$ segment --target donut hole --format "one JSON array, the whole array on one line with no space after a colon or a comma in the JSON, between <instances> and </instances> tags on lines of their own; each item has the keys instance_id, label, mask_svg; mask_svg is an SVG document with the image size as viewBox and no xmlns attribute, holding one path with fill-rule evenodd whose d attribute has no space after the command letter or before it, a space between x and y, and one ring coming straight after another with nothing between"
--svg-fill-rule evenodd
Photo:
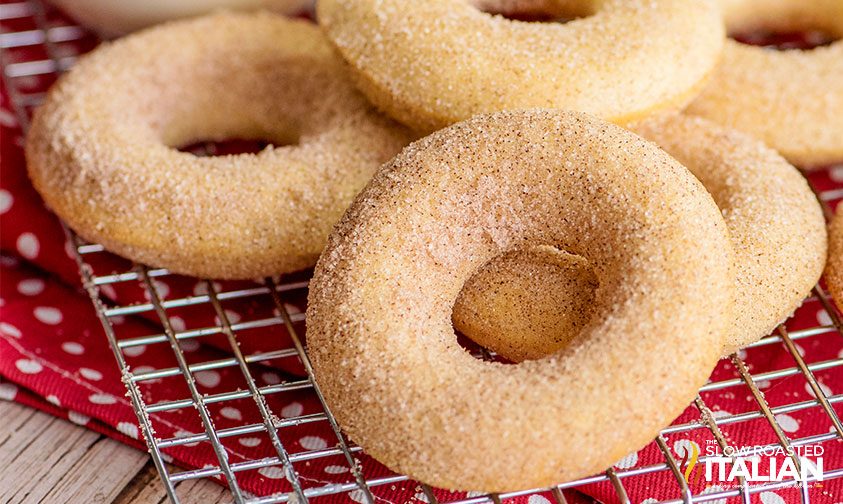
<instances>
[{"instance_id":1,"label":"donut hole","mask_svg":"<svg viewBox=\"0 0 843 504\"><path fill-rule=\"evenodd\" d=\"M227 139L222 141L205 140L191 143L177 147L177 150L192 154L198 157L207 157L257 153L269 147L273 147L280 146L267 140L259 139L255 140L245 139Z\"/></svg>"},{"instance_id":2,"label":"donut hole","mask_svg":"<svg viewBox=\"0 0 843 504\"><path fill-rule=\"evenodd\" d=\"M584 257L566 252L552 246L537 246L508 252L500 255L485 264L466 282L455 303L452 318L455 328L474 343L512 362L541 358L565 347L574 340L591 320L594 314L595 296L599 283L593 268ZM488 353L481 352L480 357L488 360ZM470 352L474 347L464 345Z\"/></svg>"},{"instance_id":3,"label":"donut hole","mask_svg":"<svg viewBox=\"0 0 843 504\"><path fill-rule=\"evenodd\" d=\"M564 2L544 0L472 0L472 5L482 12L495 16L499 16L513 21L543 23L564 23L594 15L594 8L587 2Z\"/></svg>"},{"instance_id":4,"label":"donut hole","mask_svg":"<svg viewBox=\"0 0 843 504\"><path fill-rule=\"evenodd\" d=\"M755 30L730 33L730 38L742 44L762 47L768 49L783 51L790 50L808 50L820 47L829 46L841 38L828 31L821 29L785 30L756 29Z\"/></svg>"}]
</instances>

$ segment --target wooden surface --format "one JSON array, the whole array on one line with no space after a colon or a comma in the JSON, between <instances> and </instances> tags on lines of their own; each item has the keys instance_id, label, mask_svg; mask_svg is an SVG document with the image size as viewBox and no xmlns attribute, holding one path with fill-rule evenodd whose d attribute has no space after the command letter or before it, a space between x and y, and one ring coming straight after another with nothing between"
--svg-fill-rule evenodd
<instances>
[{"instance_id":1,"label":"wooden surface","mask_svg":"<svg viewBox=\"0 0 843 504\"><path fill-rule=\"evenodd\" d=\"M0 401L0 495L0 503L120 503L164 503L168 501L157 474L147 454L119 443L89 430L30 408L6 401ZM177 485L177 493L183 503L203 503L231 502L228 491L215 483L206 480L183 481Z\"/></svg>"}]
</instances>

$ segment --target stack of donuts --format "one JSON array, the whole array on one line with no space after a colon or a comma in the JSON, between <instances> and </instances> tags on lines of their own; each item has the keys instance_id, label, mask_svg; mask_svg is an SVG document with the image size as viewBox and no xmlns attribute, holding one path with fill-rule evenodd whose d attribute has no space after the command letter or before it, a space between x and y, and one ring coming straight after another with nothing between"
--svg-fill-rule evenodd
<instances>
[{"instance_id":1,"label":"stack of donuts","mask_svg":"<svg viewBox=\"0 0 843 504\"><path fill-rule=\"evenodd\" d=\"M821 207L799 170L843 160L843 1L833 0L578 0L321 0L315 7L319 25L270 13L219 12L156 26L101 45L58 81L35 116L26 147L30 177L46 202L78 234L132 260L195 276L234 279L276 275L315 266L307 313L307 344L318 384L346 434L384 465L431 485L460 490L509 491L548 485L601 471L654 437L691 401L720 358L768 334L800 305L827 267L828 288L843 303L843 217L827 230ZM810 49L779 51L739 43L727 35L810 30L827 33L829 43ZM272 144L261 152L202 158L177 149L194 141L261 138ZM158 12L143 19L90 15L99 30L112 35L166 17ZM479 361L458 344L456 329L508 362Z\"/></svg>"}]
</instances>

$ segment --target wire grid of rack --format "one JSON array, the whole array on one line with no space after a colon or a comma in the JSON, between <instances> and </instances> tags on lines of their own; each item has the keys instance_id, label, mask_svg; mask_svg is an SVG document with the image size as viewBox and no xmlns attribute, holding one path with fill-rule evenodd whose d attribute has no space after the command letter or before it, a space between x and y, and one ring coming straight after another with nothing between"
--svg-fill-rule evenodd
<instances>
[{"instance_id":1,"label":"wire grid of rack","mask_svg":"<svg viewBox=\"0 0 843 504\"><path fill-rule=\"evenodd\" d=\"M107 254L102 246L84 242L70 230L66 232L86 290L90 296L118 364L152 459L172 502L180 502L176 484L184 480L224 476L236 502L304 502L322 496L357 492L357 501L374 503L373 488L407 480L403 475L368 477L354 455L361 450L345 438L313 379L306 350L294 324L302 319L302 313L291 312L284 297L307 289L307 281L266 279L261 287L231 291L219 290L214 282L207 281L207 294L162 300L154 280L168 276L169 271L136 265L125 271L100 275L91 267L91 258ZM706 384L699 393L745 386L758 407L751 412L715 417L700 394L693 404L700 413L699 420L670 426L654 440L663 457L663 462L630 469L609 468L605 473L544 489L560 504L566 503L562 490L597 483L610 483L618 502L629 502L624 481L634 476L662 472L676 481L677 495L663 502L709 502L731 497L748 504L754 494L798 484L802 502L810 502L808 486L813 480L753 483L741 479L737 487L703 494L693 494L681 472L680 463L667 445L666 436L699 429L708 430L722 450L728 445L719 427L759 419L768 422L775 434L777 444L785 448L843 440L843 426L834 406L843 403L843 394L827 394L813 373L843 366L843 358L807 363L798 350L797 341L832 333L843 337L843 323L823 289L817 287L813 293L831 317L830 324L789 332L784 328L751 346L781 345L792 358L792 367L752 374L738 353L730 357L740 377ZM84 30L67 22L47 25L48 6L32 0L0 4L0 20L31 17L36 28L0 34L0 49L42 45L48 58L3 65L3 78L21 125L28 126L31 109L42 100L43 94L25 94L16 85L16 80L33 76L57 74L70 67L78 54L69 53L64 44L88 36ZM219 464L214 467L182 471L168 465L162 450L174 442L156 437L150 413L187 405L197 409L204 430L190 439L210 441ZM336 437L336 447L291 454L277 435L279 428L297 422L326 421ZM346 484L310 485L297 477L296 461L331 456L344 456L354 480ZM242 490L237 482L240 471L277 465L285 469L294 491L278 495L255 497ZM305 379L260 387L252 376L249 363L283 356L298 356L308 375ZM220 438L258 430L270 436L276 456L230 464ZM207 405L251 397L260 411L262 423L223 430L217 429ZM151 342L169 343L177 366L147 374L132 371L123 354L134 345ZM238 344L238 334L245 329L275 325L284 326L291 336L292 346L260 354L243 355ZM322 413L280 420L264 398L291 388L309 390L318 399ZM771 407L756 383L760 381L802 375L816 399ZM830 432L791 440L776 418L778 414L816 408L828 417L832 425ZM240 368L248 389L207 396L199 391L191 374L202 370L224 367ZM207 334L223 334L229 343L231 358L210 362L189 363L178 342ZM144 380L166 375L183 377L191 396L187 400L147 405L138 384ZM114 330L114 318L142 312L154 313L164 330L164 334L121 341ZM221 304L224 299L255 298L275 307L277 316L240 323L231 322ZM184 306L196 306L215 313L219 325L199 331L181 331L173 327L167 310ZM139 282L147 290L148 304L108 307L101 300L101 289L125 282ZM448 502L464 504L497 503L538 490L488 495L469 494ZM817 193L829 216L831 211L828 202L843 197L843 190L837 189ZM843 478L843 467L824 468L825 481ZM440 502L431 488L421 484L427 502Z\"/></svg>"}]
</instances>

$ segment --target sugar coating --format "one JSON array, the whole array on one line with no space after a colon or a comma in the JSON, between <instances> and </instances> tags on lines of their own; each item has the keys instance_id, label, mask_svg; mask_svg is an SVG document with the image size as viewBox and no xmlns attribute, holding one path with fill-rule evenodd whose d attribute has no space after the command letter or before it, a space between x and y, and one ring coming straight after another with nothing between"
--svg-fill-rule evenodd
<instances>
[{"instance_id":1,"label":"sugar coating","mask_svg":"<svg viewBox=\"0 0 843 504\"><path fill-rule=\"evenodd\" d=\"M802 175L776 152L751 137L716 125L700 118L678 116L647 121L633 126L633 131L652 141L684 165L702 182L719 207L729 231L735 253L736 296L732 326L725 334L723 354L728 355L770 333L799 306L819 279L825 263L827 242L824 218L819 203ZM497 260L489 263L467 282L454 309L454 326L478 343L513 361L544 356L564 346L591 317L599 317L600 313L588 308L594 292L582 284L590 269L564 253L545 255L540 264L545 275L534 275L537 259L525 250L515 256L509 254L503 264ZM575 323L558 323L571 318Z\"/></svg>"},{"instance_id":2,"label":"sugar coating","mask_svg":"<svg viewBox=\"0 0 843 504\"><path fill-rule=\"evenodd\" d=\"M558 350L570 342L588 322L594 314L594 292L598 285L598 280L584 258L564 252L549 246L543 245L531 248L509 251L495 258L481 268L468 280L458 296L453 309L453 321L455 329L468 336L479 344L514 362L543 357Z\"/></svg>"},{"instance_id":3,"label":"sugar coating","mask_svg":"<svg viewBox=\"0 0 843 504\"><path fill-rule=\"evenodd\" d=\"M281 14L295 14L303 12L312 2L312 0L148 0L140 1L108 0L49 0L82 24L97 31L102 36L112 37L127 33L172 19L193 17L219 9L240 9L245 10L268 9Z\"/></svg>"},{"instance_id":4,"label":"sugar coating","mask_svg":"<svg viewBox=\"0 0 843 504\"><path fill-rule=\"evenodd\" d=\"M688 107L687 112L748 133L764 141L797 166L807 168L843 159L843 40L836 40L830 45L807 50L778 51L745 45L728 39L723 55L723 59L706 88ZM821 29L836 37L843 39L843 3L839 0L721 0L727 26L731 32L745 32L760 28L783 31L794 31L806 29Z\"/></svg>"},{"instance_id":5,"label":"sugar coating","mask_svg":"<svg viewBox=\"0 0 843 504\"><path fill-rule=\"evenodd\" d=\"M542 486L595 473L642 446L684 409L717 363L734 298L731 247L726 226L710 194L684 167L653 145L619 127L580 113L536 109L476 116L413 143L380 169L336 226L317 265L309 293L307 336L314 372L329 405L350 438L391 469L438 487L467 490L504 491ZM504 252L534 245L548 245L585 257L602 283L595 291L596 317L562 350L544 358L511 365L476 360L457 343L451 320L452 307L464 283L485 263Z\"/></svg>"},{"instance_id":6,"label":"sugar coating","mask_svg":"<svg viewBox=\"0 0 843 504\"><path fill-rule=\"evenodd\" d=\"M724 28L714 4L703 0L620 0L557 2L545 0L476 0L430 0L418 3L400 0L321 0L317 6L319 22L353 70L359 87L375 104L400 121L420 131L431 131L476 114L516 108L545 107L584 111L619 123L642 117L657 109L682 107L694 97L717 62L724 42ZM483 12L480 8L501 12L547 10L561 14L588 15L565 24L520 22Z\"/></svg>"},{"instance_id":7,"label":"sugar coating","mask_svg":"<svg viewBox=\"0 0 843 504\"><path fill-rule=\"evenodd\" d=\"M833 220L829 228L829 238L828 261L824 276L828 288L835 302L839 308L843 307L843 211L838 210L836 216Z\"/></svg>"},{"instance_id":8,"label":"sugar coating","mask_svg":"<svg viewBox=\"0 0 843 504\"><path fill-rule=\"evenodd\" d=\"M25 145L30 177L48 205L80 235L132 260L195 276L222 278L254 278L313 266L333 225L378 166L396 154L410 139L406 129L380 115L353 87L341 62L315 25L268 14L222 14L164 25L103 45L84 58L52 88L43 106L37 110ZM203 140L220 140L229 138L266 139L277 145L259 153L201 158L171 148Z\"/></svg>"}]
</instances>

